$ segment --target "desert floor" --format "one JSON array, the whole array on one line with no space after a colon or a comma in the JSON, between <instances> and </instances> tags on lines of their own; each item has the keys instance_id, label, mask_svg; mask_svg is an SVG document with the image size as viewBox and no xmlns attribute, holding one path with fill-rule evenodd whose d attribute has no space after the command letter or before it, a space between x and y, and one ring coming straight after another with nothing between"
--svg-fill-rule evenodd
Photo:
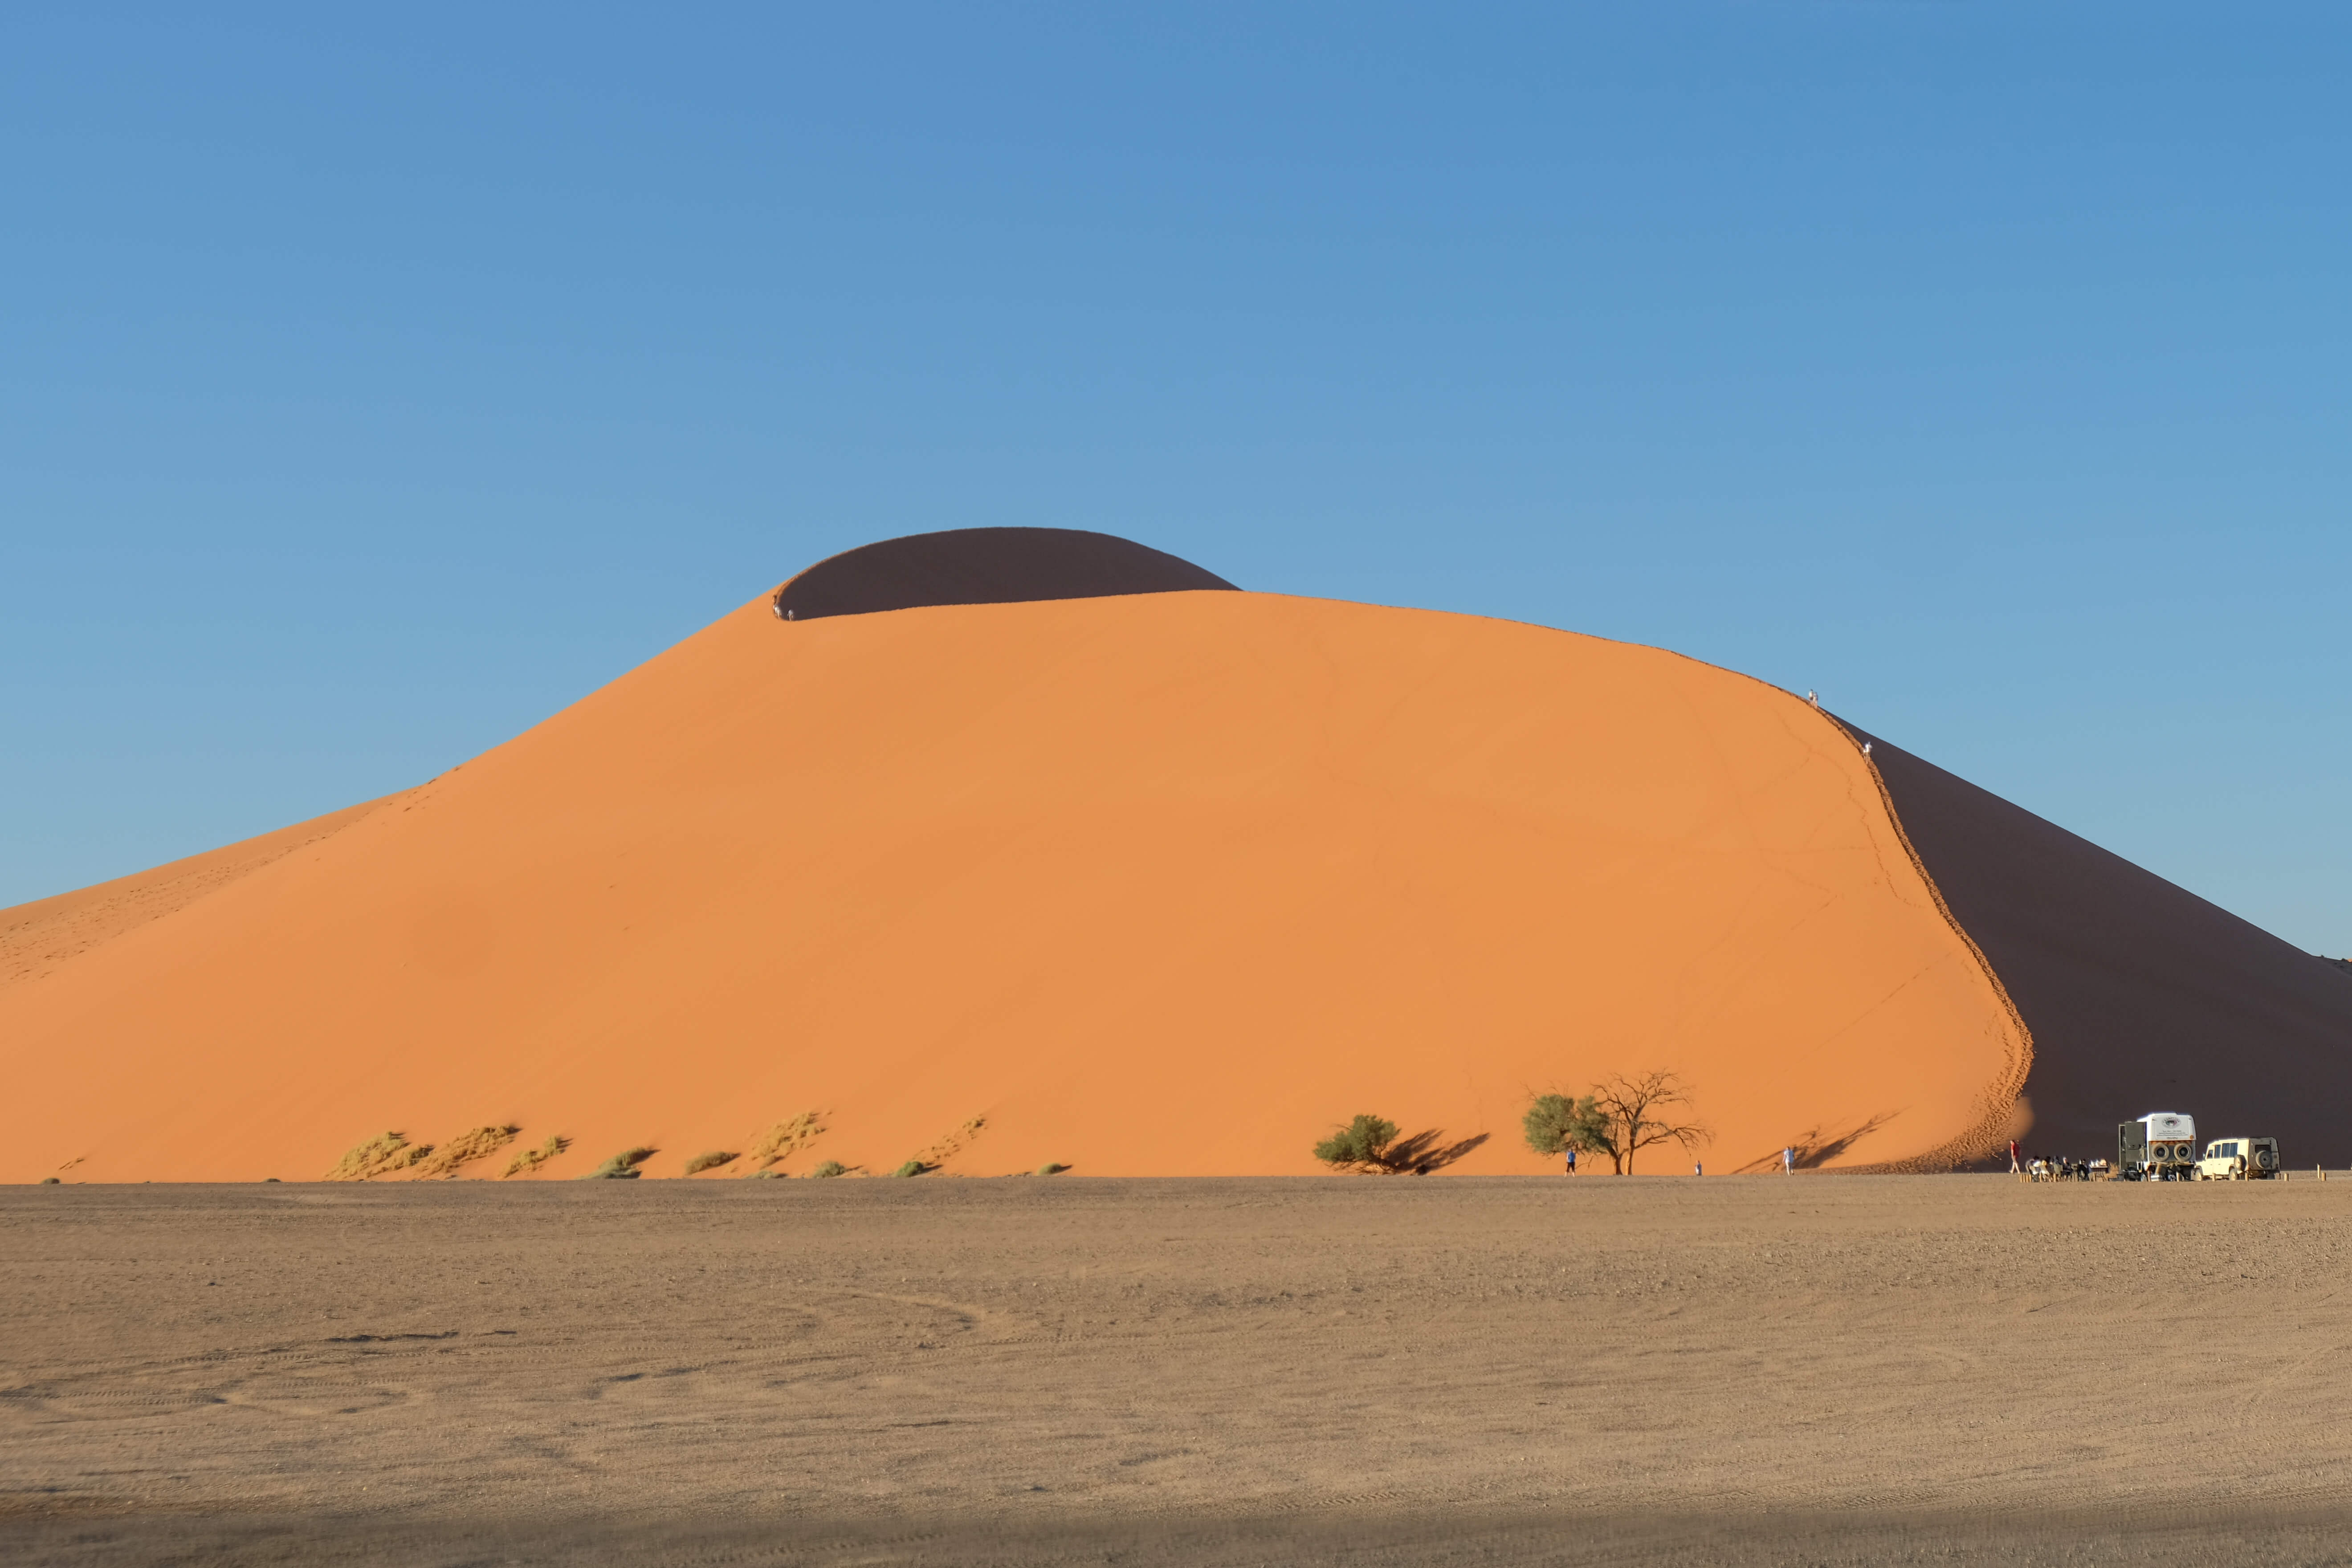
<instances>
[{"instance_id":1,"label":"desert floor","mask_svg":"<svg viewBox=\"0 0 2352 1568\"><path fill-rule=\"evenodd\" d=\"M2351 1179L2281 1184L2032 1186L2005 1177L1488 1178L1123 1181L1060 1178L0 1188L0 1556L12 1563L2352 1563Z\"/></svg>"}]
</instances>

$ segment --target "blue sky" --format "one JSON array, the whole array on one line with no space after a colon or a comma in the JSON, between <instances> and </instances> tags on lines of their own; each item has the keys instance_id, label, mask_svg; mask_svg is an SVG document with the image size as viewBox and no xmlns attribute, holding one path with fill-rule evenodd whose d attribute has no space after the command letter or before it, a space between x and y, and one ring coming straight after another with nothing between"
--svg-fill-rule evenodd
<instances>
[{"instance_id":1,"label":"blue sky","mask_svg":"<svg viewBox=\"0 0 2352 1568\"><path fill-rule=\"evenodd\" d=\"M1783 684L2315 951L2352 952L2352 14L2337 6L1668 4L1582 7L408 7L358 20L301 8L10 6L0 45L0 904L58 892L411 784L510 736L816 558L879 536L993 522L1102 528L1181 553L1249 587L1502 616L1665 646Z\"/></svg>"}]
</instances>

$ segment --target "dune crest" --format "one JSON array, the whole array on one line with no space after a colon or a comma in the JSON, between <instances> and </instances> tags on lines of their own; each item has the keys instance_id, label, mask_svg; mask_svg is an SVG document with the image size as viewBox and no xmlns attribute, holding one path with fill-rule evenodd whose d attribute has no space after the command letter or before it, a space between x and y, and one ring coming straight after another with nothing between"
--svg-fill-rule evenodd
<instances>
[{"instance_id":1,"label":"dune crest","mask_svg":"<svg viewBox=\"0 0 2352 1568\"><path fill-rule=\"evenodd\" d=\"M877 542L845 552L812 565L778 588L772 603L779 619L801 620L929 606L1016 603L1195 590L1235 591L1234 584L1182 559L1113 535L1059 528L990 527L936 531Z\"/></svg>"}]
</instances>

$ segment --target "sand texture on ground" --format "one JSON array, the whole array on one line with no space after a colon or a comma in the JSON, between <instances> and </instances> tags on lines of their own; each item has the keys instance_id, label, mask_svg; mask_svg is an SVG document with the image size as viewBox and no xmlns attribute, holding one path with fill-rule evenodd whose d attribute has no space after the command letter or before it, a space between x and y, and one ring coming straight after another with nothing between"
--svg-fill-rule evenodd
<instances>
[{"instance_id":1,"label":"sand texture on ground","mask_svg":"<svg viewBox=\"0 0 2352 1568\"><path fill-rule=\"evenodd\" d=\"M1460 1172L1536 1171L1517 1128L1528 1092L1654 1067L1685 1077L1717 1171L1769 1159L1792 1142L1828 1164L1895 1161L1999 1135L2031 1047L1908 859L1859 749L1829 718L1770 686L1662 651L1495 620L1253 594L1198 592L779 621L761 598L514 741L32 981L0 991L0 1179L310 1179L386 1130L422 1145L489 1124L572 1142L533 1176L572 1177L636 1146L657 1176L813 1110L824 1128L784 1168L829 1160L879 1172L952 1142L951 1170L992 1175L1062 1161L1090 1175L1311 1172L1310 1144L1335 1121L1371 1110L1462 1153Z\"/></svg>"},{"instance_id":2,"label":"sand texture on ground","mask_svg":"<svg viewBox=\"0 0 2352 1568\"><path fill-rule=\"evenodd\" d=\"M2352 1163L2352 1128L2341 1108L2352 1102L2352 967L2305 952L2135 865L1881 740L1872 747L1899 820L1952 912L1986 955L2031 1030L2035 1047L2020 1121L2031 1149L2081 1157L2115 1152L2116 1123L2154 1110L2194 1115L2201 1139L2276 1136L2288 1164Z\"/></svg>"},{"instance_id":3,"label":"sand texture on ground","mask_svg":"<svg viewBox=\"0 0 2352 1568\"><path fill-rule=\"evenodd\" d=\"M2027 1186L2006 1176L1791 1178L1389 1178L1108 1183L1076 1178L489 1186L10 1189L0 1209L0 1557L65 1563L213 1560L357 1563L1976 1562L2341 1562L2352 1451L2334 1371L2352 1333L2352 1184Z\"/></svg>"}]
</instances>

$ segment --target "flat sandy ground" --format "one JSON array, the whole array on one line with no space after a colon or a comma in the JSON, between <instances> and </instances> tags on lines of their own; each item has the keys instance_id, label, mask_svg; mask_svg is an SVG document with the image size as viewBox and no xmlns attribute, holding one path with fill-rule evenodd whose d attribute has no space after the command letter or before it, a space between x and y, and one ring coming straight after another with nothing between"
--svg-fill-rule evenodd
<instances>
[{"instance_id":1,"label":"flat sandy ground","mask_svg":"<svg viewBox=\"0 0 2352 1568\"><path fill-rule=\"evenodd\" d=\"M1088 1182L1077 1179L0 1188L0 1559L29 1563L2352 1563L2352 1184L2029 1186L2004 1177L1585 1177Z\"/></svg>"}]
</instances>

